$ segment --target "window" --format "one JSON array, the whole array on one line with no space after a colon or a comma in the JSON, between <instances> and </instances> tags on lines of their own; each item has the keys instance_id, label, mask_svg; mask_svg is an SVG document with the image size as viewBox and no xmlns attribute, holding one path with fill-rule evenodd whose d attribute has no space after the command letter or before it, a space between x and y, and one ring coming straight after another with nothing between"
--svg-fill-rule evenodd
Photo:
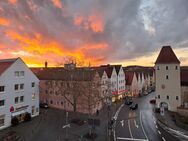
<instances>
[{"instance_id":1,"label":"window","mask_svg":"<svg viewBox=\"0 0 188 141\"><path fill-rule=\"evenodd\" d=\"M45 93L48 94L48 90L45 90Z\"/></svg>"},{"instance_id":2,"label":"window","mask_svg":"<svg viewBox=\"0 0 188 141\"><path fill-rule=\"evenodd\" d=\"M35 100L35 93L33 93L32 96L32 100Z\"/></svg>"},{"instance_id":3,"label":"window","mask_svg":"<svg viewBox=\"0 0 188 141\"><path fill-rule=\"evenodd\" d=\"M18 90L19 88L19 84L15 84L15 88L13 89Z\"/></svg>"},{"instance_id":4,"label":"window","mask_svg":"<svg viewBox=\"0 0 188 141\"><path fill-rule=\"evenodd\" d=\"M168 66L166 66L166 70L168 70Z\"/></svg>"},{"instance_id":5,"label":"window","mask_svg":"<svg viewBox=\"0 0 188 141\"><path fill-rule=\"evenodd\" d=\"M5 116L6 115L0 115L0 127L3 126L4 126Z\"/></svg>"},{"instance_id":6,"label":"window","mask_svg":"<svg viewBox=\"0 0 188 141\"><path fill-rule=\"evenodd\" d=\"M63 105L63 101L61 101L61 105Z\"/></svg>"},{"instance_id":7,"label":"window","mask_svg":"<svg viewBox=\"0 0 188 141\"><path fill-rule=\"evenodd\" d=\"M175 66L175 69L178 70L178 66Z\"/></svg>"},{"instance_id":8,"label":"window","mask_svg":"<svg viewBox=\"0 0 188 141\"><path fill-rule=\"evenodd\" d=\"M15 71L15 76L18 77L19 77L19 71Z\"/></svg>"},{"instance_id":9,"label":"window","mask_svg":"<svg viewBox=\"0 0 188 141\"><path fill-rule=\"evenodd\" d=\"M53 104L53 101L51 99L50 104Z\"/></svg>"},{"instance_id":10,"label":"window","mask_svg":"<svg viewBox=\"0 0 188 141\"><path fill-rule=\"evenodd\" d=\"M24 75L24 71L20 71L20 76L23 77Z\"/></svg>"},{"instance_id":11,"label":"window","mask_svg":"<svg viewBox=\"0 0 188 141\"><path fill-rule=\"evenodd\" d=\"M158 95L158 99L160 99L160 95Z\"/></svg>"},{"instance_id":12,"label":"window","mask_svg":"<svg viewBox=\"0 0 188 141\"><path fill-rule=\"evenodd\" d=\"M169 96L167 94L167 99L169 99Z\"/></svg>"},{"instance_id":13,"label":"window","mask_svg":"<svg viewBox=\"0 0 188 141\"><path fill-rule=\"evenodd\" d=\"M0 92L4 92L5 90L5 86L0 86Z\"/></svg>"},{"instance_id":14,"label":"window","mask_svg":"<svg viewBox=\"0 0 188 141\"><path fill-rule=\"evenodd\" d=\"M20 90L23 90L24 88L24 84L20 84Z\"/></svg>"},{"instance_id":15,"label":"window","mask_svg":"<svg viewBox=\"0 0 188 141\"><path fill-rule=\"evenodd\" d=\"M169 78L167 74L166 77L167 81Z\"/></svg>"},{"instance_id":16,"label":"window","mask_svg":"<svg viewBox=\"0 0 188 141\"><path fill-rule=\"evenodd\" d=\"M15 103L16 105L19 101L19 97L15 97Z\"/></svg>"},{"instance_id":17,"label":"window","mask_svg":"<svg viewBox=\"0 0 188 141\"><path fill-rule=\"evenodd\" d=\"M20 98L20 102L23 102L24 100L24 96L21 96Z\"/></svg>"},{"instance_id":18,"label":"window","mask_svg":"<svg viewBox=\"0 0 188 141\"><path fill-rule=\"evenodd\" d=\"M35 113L35 106L32 106L32 115L36 114Z\"/></svg>"},{"instance_id":19,"label":"window","mask_svg":"<svg viewBox=\"0 0 188 141\"><path fill-rule=\"evenodd\" d=\"M32 82L31 85L31 87L35 87L35 82Z\"/></svg>"},{"instance_id":20,"label":"window","mask_svg":"<svg viewBox=\"0 0 188 141\"><path fill-rule=\"evenodd\" d=\"M179 98L180 97L176 96L176 100L179 100Z\"/></svg>"},{"instance_id":21,"label":"window","mask_svg":"<svg viewBox=\"0 0 188 141\"><path fill-rule=\"evenodd\" d=\"M0 106L4 106L5 104L5 100L0 100Z\"/></svg>"}]
</instances>

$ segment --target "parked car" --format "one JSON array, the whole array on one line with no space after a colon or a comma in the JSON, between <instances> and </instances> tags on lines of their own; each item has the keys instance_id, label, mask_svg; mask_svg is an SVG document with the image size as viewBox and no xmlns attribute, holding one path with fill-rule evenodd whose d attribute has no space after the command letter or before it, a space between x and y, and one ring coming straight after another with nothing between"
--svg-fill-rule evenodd
<instances>
[{"instance_id":1,"label":"parked car","mask_svg":"<svg viewBox=\"0 0 188 141\"><path fill-rule=\"evenodd\" d=\"M130 105L134 102L131 100L126 100L125 103L125 105Z\"/></svg>"},{"instance_id":2,"label":"parked car","mask_svg":"<svg viewBox=\"0 0 188 141\"><path fill-rule=\"evenodd\" d=\"M48 104L46 103L40 103L40 108L49 108Z\"/></svg>"},{"instance_id":3,"label":"parked car","mask_svg":"<svg viewBox=\"0 0 188 141\"><path fill-rule=\"evenodd\" d=\"M150 102L152 104L156 104L156 100L155 99L151 99Z\"/></svg>"},{"instance_id":4,"label":"parked car","mask_svg":"<svg viewBox=\"0 0 188 141\"><path fill-rule=\"evenodd\" d=\"M136 103L137 104L132 104L130 107L131 110L136 110L138 108L138 104Z\"/></svg>"}]
</instances>

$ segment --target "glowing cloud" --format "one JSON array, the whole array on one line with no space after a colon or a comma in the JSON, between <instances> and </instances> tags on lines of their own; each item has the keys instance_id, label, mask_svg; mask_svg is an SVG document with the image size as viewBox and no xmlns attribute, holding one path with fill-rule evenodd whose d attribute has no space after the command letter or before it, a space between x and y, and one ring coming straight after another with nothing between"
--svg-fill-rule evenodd
<instances>
[{"instance_id":1,"label":"glowing cloud","mask_svg":"<svg viewBox=\"0 0 188 141\"><path fill-rule=\"evenodd\" d=\"M88 22L89 20L90 28L95 32L103 32L104 28L104 23L101 17L100 19L99 16L95 15L91 15L93 16L89 16Z\"/></svg>"},{"instance_id":2,"label":"glowing cloud","mask_svg":"<svg viewBox=\"0 0 188 141\"><path fill-rule=\"evenodd\" d=\"M62 5L61 0L52 0L52 1L56 7L60 8L61 9L62 9Z\"/></svg>"},{"instance_id":3,"label":"glowing cloud","mask_svg":"<svg viewBox=\"0 0 188 141\"><path fill-rule=\"evenodd\" d=\"M11 23L7 20L8 19L3 18L0 18L0 25L7 26Z\"/></svg>"},{"instance_id":4,"label":"glowing cloud","mask_svg":"<svg viewBox=\"0 0 188 141\"><path fill-rule=\"evenodd\" d=\"M12 4L16 4L17 2L17 0L7 0Z\"/></svg>"}]
</instances>

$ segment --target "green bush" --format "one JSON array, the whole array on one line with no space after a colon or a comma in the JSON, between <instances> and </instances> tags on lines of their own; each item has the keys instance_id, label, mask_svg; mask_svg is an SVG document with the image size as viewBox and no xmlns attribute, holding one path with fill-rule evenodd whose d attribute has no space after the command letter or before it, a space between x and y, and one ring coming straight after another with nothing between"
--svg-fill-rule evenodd
<instances>
[{"instance_id":1,"label":"green bush","mask_svg":"<svg viewBox=\"0 0 188 141\"><path fill-rule=\"evenodd\" d=\"M11 120L12 127L13 126L15 126L19 124L19 121L17 117L13 117Z\"/></svg>"}]
</instances>

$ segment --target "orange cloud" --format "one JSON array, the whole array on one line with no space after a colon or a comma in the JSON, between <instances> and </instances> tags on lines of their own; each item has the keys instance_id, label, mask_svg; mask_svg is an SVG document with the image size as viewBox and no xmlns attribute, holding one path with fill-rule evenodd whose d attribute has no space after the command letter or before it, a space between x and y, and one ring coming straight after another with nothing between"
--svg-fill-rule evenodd
<instances>
[{"instance_id":1,"label":"orange cloud","mask_svg":"<svg viewBox=\"0 0 188 141\"><path fill-rule=\"evenodd\" d=\"M82 16L76 16L74 19L74 24L77 25L81 25L83 21L84 20Z\"/></svg>"},{"instance_id":2,"label":"orange cloud","mask_svg":"<svg viewBox=\"0 0 188 141\"><path fill-rule=\"evenodd\" d=\"M52 0L53 4L57 7L61 9L62 9L62 5L61 0Z\"/></svg>"},{"instance_id":3,"label":"orange cloud","mask_svg":"<svg viewBox=\"0 0 188 141\"><path fill-rule=\"evenodd\" d=\"M108 49L108 44L106 43L97 43L95 44L88 44L84 45L81 49L87 50L100 49Z\"/></svg>"},{"instance_id":4,"label":"orange cloud","mask_svg":"<svg viewBox=\"0 0 188 141\"><path fill-rule=\"evenodd\" d=\"M67 48L62 44L60 44L56 41L53 41L51 40L47 42L44 42L42 35L38 33L35 34L35 37L31 38L26 35L21 35L16 32L11 31L7 31L6 34L7 36L13 40L17 41L22 48L22 51L12 52L13 55L22 56L24 56L24 58L29 58L35 56L40 56L42 59L43 57L42 56L46 56L47 58L51 58L53 55L53 59L52 62L54 66L56 64L58 59L60 59L60 60L64 57L72 57L79 61L83 61L82 65L88 65L88 62L92 62L92 64L100 64L101 62L101 58L100 56L94 57L89 56L86 54L84 54L88 52L86 50L85 52L82 50L93 49L104 49L108 47L109 46L105 43L101 43L97 44L98 43L91 44L87 44L82 47L79 47L79 48L75 50L71 50ZM32 64L31 60L30 62L26 61L27 64Z\"/></svg>"},{"instance_id":5,"label":"orange cloud","mask_svg":"<svg viewBox=\"0 0 188 141\"><path fill-rule=\"evenodd\" d=\"M0 25L7 26L11 23L7 20L8 19L3 18L0 18Z\"/></svg>"},{"instance_id":6,"label":"orange cloud","mask_svg":"<svg viewBox=\"0 0 188 141\"><path fill-rule=\"evenodd\" d=\"M104 28L104 23L102 19L103 18L100 18L96 15L92 15L88 17L90 18L88 19L90 27L94 32L103 32Z\"/></svg>"},{"instance_id":7,"label":"orange cloud","mask_svg":"<svg viewBox=\"0 0 188 141\"><path fill-rule=\"evenodd\" d=\"M7 0L12 4L16 4L17 2L17 0Z\"/></svg>"}]
</instances>

